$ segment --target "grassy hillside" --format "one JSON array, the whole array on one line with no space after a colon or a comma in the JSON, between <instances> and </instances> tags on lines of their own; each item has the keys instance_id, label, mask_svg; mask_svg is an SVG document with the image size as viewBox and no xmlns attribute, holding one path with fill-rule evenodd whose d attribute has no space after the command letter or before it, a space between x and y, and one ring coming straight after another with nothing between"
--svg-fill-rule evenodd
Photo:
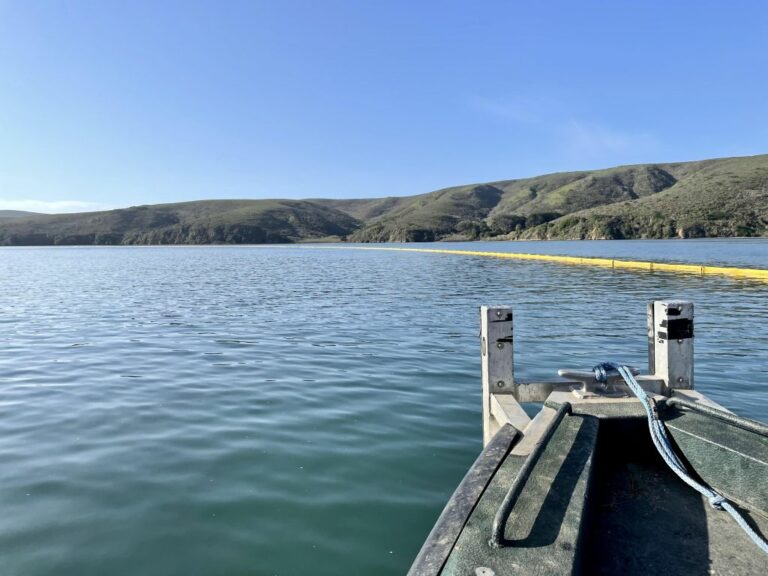
<instances>
[{"instance_id":1,"label":"grassy hillside","mask_svg":"<svg viewBox=\"0 0 768 576\"><path fill-rule=\"evenodd\" d=\"M645 238L765 235L768 231L768 155L751 157L710 160L699 162L626 166L602 170L553 174L531 178L457 187L410 198L389 211L367 220L363 226L351 236L351 240L369 242L476 239L481 238L517 239Z\"/></svg>"},{"instance_id":2,"label":"grassy hillside","mask_svg":"<svg viewBox=\"0 0 768 576\"><path fill-rule=\"evenodd\" d=\"M367 220L366 225L351 236L352 241L371 242L389 242L430 241L437 240L468 231L466 227L481 223L502 198L505 192L494 184L479 184L445 189L422 195L410 197L394 206L380 216Z\"/></svg>"},{"instance_id":3,"label":"grassy hillside","mask_svg":"<svg viewBox=\"0 0 768 576\"><path fill-rule=\"evenodd\" d=\"M768 156L747 157L670 166L669 171L678 181L659 192L628 201L621 201L578 211L524 231L516 231L510 237L544 239L551 238L566 239L704 237L729 236L759 236L768 234Z\"/></svg>"},{"instance_id":4,"label":"grassy hillside","mask_svg":"<svg viewBox=\"0 0 768 576\"><path fill-rule=\"evenodd\" d=\"M279 200L220 200L146 206L101 212L53 215L35 215L0 212L0 245L88 244L279 243L314 240L345 239L361 242L406 242L488 238L505 239L559 239L648 238L768 235L768 155L719 159L696 162L626 166L600 170L552 174L530 178L459 186L415 196L341 200L325 199L299 201Z\"/></svg>"},{"instance_id":5,"label":"grassy hillside","mask_svg":"<svg viewBox=\"0 0 768 576\"><path fill-rule=\"evenodd\" d=\"M221 243L286 243L298 240L333 236L344 237L359 227L359 222L347 214L331 208L304 201L260 200L222 200L132 207L127 209L75 214L39 215L0 222L0 245L97 244L198 244Z\"/></svg>"},{"instance_id":6,"label":"grassy hillside","mask_svg":"<svg viewBox=\"0 0 768 576\"><path fill-rule=\"evenodd\" d=\"M392 212L401 206L410 202L412 197L388 197L384 198L362 199L316 199L310 200L314 203L339 210L361 221L366 221Z\"/></svg>"}]
</instances>

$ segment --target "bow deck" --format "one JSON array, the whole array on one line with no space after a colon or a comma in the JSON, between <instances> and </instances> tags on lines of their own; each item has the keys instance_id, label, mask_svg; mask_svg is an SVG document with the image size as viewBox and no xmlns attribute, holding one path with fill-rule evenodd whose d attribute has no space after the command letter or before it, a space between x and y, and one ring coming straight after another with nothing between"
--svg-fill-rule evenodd
<instances>
[{"instance_id":1,"label":"bow deck","mask_svg":"<svg viewBox=\"0 0 768 576\"><path fill-rule=\"evenodd\" d=\"M515 407L512 393L500 401L489 398L486 431L490 430L487 446L452 497L411 568L410 576L506 576L562 574L768 574L768 558L729 513L717 508L678 477L664 461L651 440L646 413L638 399L622 393L619 383L605 381L599 391L584 372L570 371L583 378L582 384L547 383L545 405L532 421ZM639 378L649 393L660 420L664 423L674 451L697 482L709 487L735 506L758 537L768 535L768 426L737 417L691 389L676 389L657 374ZM493 532L494 519L502 518L503 538L495 542ZM670 358L674 370L692 380L692 368L674 366L675 357ZM499 511L505 502L511 503L506 521ZM500 343L512 340L501 331ZM506 312L496 316L512 322ZM484 368L484 375L493 372L492 366Z\"/></svg>"}]
</instances>

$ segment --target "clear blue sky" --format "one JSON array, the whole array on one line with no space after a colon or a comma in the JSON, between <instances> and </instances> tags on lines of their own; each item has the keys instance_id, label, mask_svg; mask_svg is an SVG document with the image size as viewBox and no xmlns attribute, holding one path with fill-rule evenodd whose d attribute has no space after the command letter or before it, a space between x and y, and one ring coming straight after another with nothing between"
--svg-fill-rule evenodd
<instances>
[{"instance_id":1,"label":"clear blue sky","mask_svg":"<svg viewBox=\"0 0 768 576\"><path fill-rule=\"evenodd\" d=\"M0 208L64 211L210 198L361 197L414 194L457 184L632 163L768 153L768 4L761 2L612 2L290 1L55 1L0 0Z\"/></svg>"}]
</instances>

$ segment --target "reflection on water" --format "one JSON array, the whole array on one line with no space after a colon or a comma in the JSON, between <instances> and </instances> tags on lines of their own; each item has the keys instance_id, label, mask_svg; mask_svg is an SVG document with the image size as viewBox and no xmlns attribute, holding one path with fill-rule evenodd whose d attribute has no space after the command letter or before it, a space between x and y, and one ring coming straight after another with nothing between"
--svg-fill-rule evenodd
<instances>
[{"instance_id":1,"label":"reflection on water","mask_svg":"<svg viewBox=\"0 0 768 576\"><path fill-rule=\"evenodd\" d=\"M29 575L216 574L403 574L447 499L480 448L478 305L511 303L516 309L516 365L522 378L552 377L558 367L588 367L603 359L643 364L646 358L645 301L657 298L686 298L697 302L696 387L743 415L767 419L768 398L765 393L768 326L765 321L766 284L713 277L680 276L430 254L247 247L173 248L45 248L0 250L0 536L3 573ZM733 253L726 262L767 266L764 242L674 242L690 261L705 262ZM492 243L491 250L571 252L600 249L599 255L652 258L653 243L600 242L559 246Z\"/></svg>"}]
</instances>

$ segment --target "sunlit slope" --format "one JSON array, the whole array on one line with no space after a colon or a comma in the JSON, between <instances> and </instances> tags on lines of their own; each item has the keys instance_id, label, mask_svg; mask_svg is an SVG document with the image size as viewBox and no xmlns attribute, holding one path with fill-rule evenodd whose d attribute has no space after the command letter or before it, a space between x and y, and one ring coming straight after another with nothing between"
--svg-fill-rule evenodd
<instances>
[{"instance_id":1,"label":"sunlit slope","mask_svg":"<svg viewBox=\"0 0 768 576\"><path fill-rule=\"evenodd\" d=\"M482 222L500 201L504 194L503 190L493 184L482 184L450 188L422 195L411 197L395 206L380 216L368 220L363 228L352 235L351 240L364 242L399 241L431 241L445 238L465 231L465 225Z\"/></svg>"},{"instance_id":2,"label":"sunlit slope","mask_svg":"<svg viewBox=\"0 0 768 576\"><path fill-rule=\"evenodd\" d=\"M221 200L143 206L100 212L38 216L17 219L0 222L0 244L10 245L85 244L198 244L221 243L286 243L300 240L333 236L343 237L360 226L357 220L345 213L306 201L260 200Z\"/></svg>"},{"instance_id":3,"label":"sunlit slope","mask_svg":"<svg viewBox=\"0 0 768 576\"><path fill-rule=\"evenodd\" d=\"M710 160L699 162L626 166L602 170L553 174L532 178L450 188L415 197L369 220L350 238L363 242L471 239L489 237L527 238L643 238L762 235L766 233L768 213L765 208L768 179L768 155L754 157Z\"/></svg>"},{"instance_id":4,"label":"sunlit slope","mask_svg":"<svg viewBox=\"0 0 768 576\"><path fill-rule=\"evenodd\" d=\"M656 238L679 237L754 236L768 234L768 155L745 158L738 158L679 165L668 171L678 179L675 184L658 192L634 200L617 202L574 212L545 224L513 235L522 238Z\"/></svg>"},{"instance_id":5,"label":"sunlit slope","mask_svg":"<svg viewBox=\"0 0 768 576\"><path fill-rule=\"evenodd\" d=\"M600 170L551 174L531 178L458 186L414 196L362 199L270 200L220 200L144 206L101 212L58 215L31 215L0 211L0 245L278 243L326 239L347 239L359 242L395 242L480 239L593 239L741 236L768 236L768 155L719 159L695 162L625 166Z\"/></svg>"},{"instance_id":6,"label":"sunlit slope","mask_svg":"<svg viewBox=\"0 0 768 576\"><path fill-rule=\"evenodd\" d=\"M410 203L415 196L403 196L399 197L391 196L383 198L357 199L316 199L310 200L314 203L339 210L350 215L356 219L362 221L367 221L383 215L389 214L401 207Z\"/></svg>"}]
</instances>

